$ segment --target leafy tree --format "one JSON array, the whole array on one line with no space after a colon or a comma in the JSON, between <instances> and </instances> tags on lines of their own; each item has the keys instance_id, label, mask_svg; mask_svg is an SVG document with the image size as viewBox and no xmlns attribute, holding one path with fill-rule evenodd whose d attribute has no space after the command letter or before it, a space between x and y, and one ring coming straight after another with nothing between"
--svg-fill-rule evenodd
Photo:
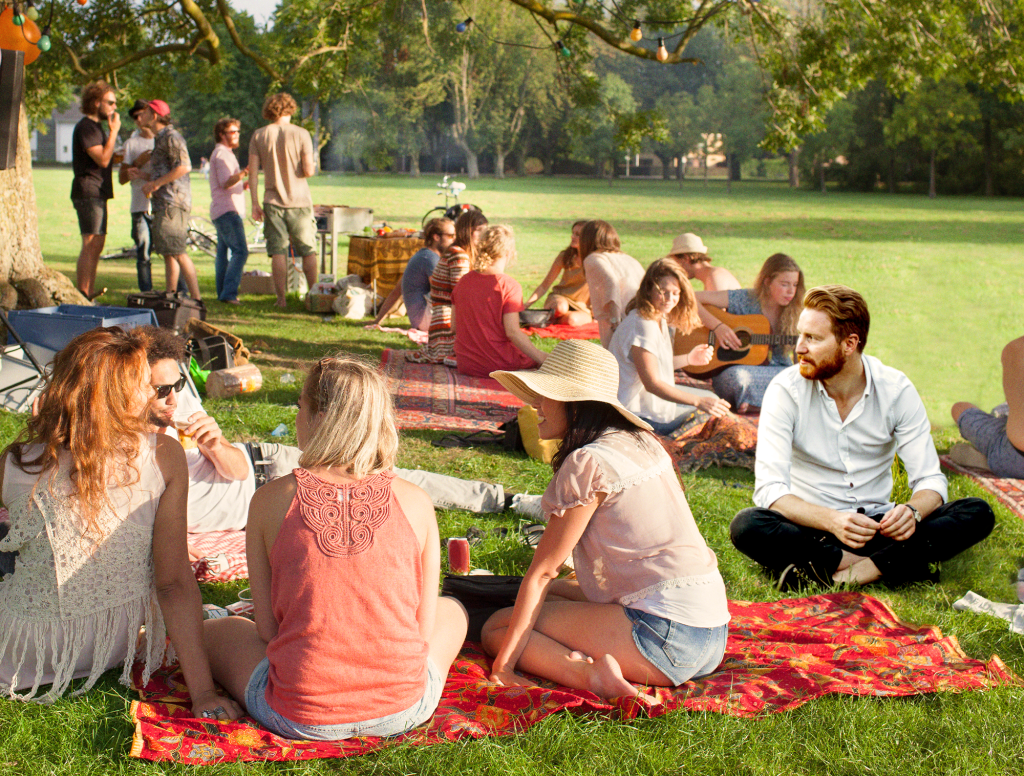
<instances>
[{"instance_id":1,"label":"leafy tree","mask_svg":"<svg viewBox=\"0 0 1024 776\"><path fill-rule=\"evenodd\" d=\"M850 101L844 101L839 103L830 111L826 121L826 129L805 139L801 152L801 156L805 164L809 164L812 172L819 179L821 193L826 193L826 173L836 158L847 152L851 141L855 133L854 115L855 105Z\"/></svg>"},{"instance_id":2,"label":"leafy tree","mask_svg":"<svg viewBox=\"0 0 1024 776\"><path fill-rule=\"evenodd\" d=\"M663 140L654 143L652 149L663 164L663 178L670 178L672 159L679 159L676 175L681 183L685 175L686 158L701 142L701 125L696 104L692 96L686 92L679 92L674 94L663 94L656 102L656 110L665 120L665 135Z\"/></svg>"}]
</instances>

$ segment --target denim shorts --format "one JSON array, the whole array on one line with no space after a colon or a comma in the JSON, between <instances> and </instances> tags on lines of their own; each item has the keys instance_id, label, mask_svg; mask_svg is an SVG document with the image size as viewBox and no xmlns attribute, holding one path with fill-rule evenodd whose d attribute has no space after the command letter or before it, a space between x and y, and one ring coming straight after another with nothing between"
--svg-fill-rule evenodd
<instances>
[{"instance_id":1,"label":"denim shorts","mask_svg":"<svg viewBox=\"0 0 1024 776\"><path fill-rule=\"evenodd\" d=\"M960 415L958 425L961 435L986 456L989 469L999 477L1020 479L1024 477L1024 453L1012 445L1006 433L1007 417L988 413L976 408L969 408Z\"/></svg>"},{"instance_id":2,"label":"denim shorts","mask_svg":"<svg viewBox=\"0 0 1024 776\"><path fill-rule=\"evenodd\" d=\"M728 625L706 628L693 627L636 609L625 607L625 613L633 624L633 640L641 654L677 686L691 679L699 678L713 672L723 660L728 633Z\"/></svg>"},{"instance_id":3,"label":"denim shorts","mask_svg":"<svg viewBox=\"0 0 1024 776\"><path fill-rule=\"evenodd\" d=\"M280 736L294 740L309 740L332 741L365 736L386 737L399 735L427 721L435 712L444 687L446 676L440 672L432 660L427 657L427 684L423 696L409 708L383 717L363 721L329 725L305 725L293 722L273 710L268 704L265 697L269 674L269 658L264 658L255 668L246 687L245 698L248 714L262 725Z\"/></svg>"}]
</instances>

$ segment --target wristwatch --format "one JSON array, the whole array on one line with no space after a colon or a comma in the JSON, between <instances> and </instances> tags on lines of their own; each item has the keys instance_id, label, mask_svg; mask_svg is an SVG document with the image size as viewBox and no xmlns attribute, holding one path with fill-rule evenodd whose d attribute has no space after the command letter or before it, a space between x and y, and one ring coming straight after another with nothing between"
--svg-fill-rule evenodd
<instances>
[{"instance_id":1,"label":"wristwatch","mask_svg":"<svg viewBox=\"0 0 1024 776\"><path fill-rule=\"evenodd\" d=\"M922 516L919 511L916 507L909 503L905 503L904 506L905 506L912 511L916 522L920 523L922 519Z\"/></svg>"}]
</instances>

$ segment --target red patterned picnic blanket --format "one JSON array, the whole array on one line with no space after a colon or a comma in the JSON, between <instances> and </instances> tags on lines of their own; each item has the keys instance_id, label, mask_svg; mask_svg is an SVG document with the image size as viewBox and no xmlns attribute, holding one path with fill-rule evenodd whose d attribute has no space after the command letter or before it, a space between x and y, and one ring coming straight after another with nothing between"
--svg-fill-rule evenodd
<instances>
[{"instance_id":1,"label":"red patterned picnic blanket","mask_svg":"<svg viewBox=\"0 0 1024 776\"><path fill-rule=\"evenodd\" d=\"M986 662L966 657L954 637L944 637L936 627L903 624L883 602L860 593L846 592L768 603L730 602L732 620L725 658L715 673L672 689L648 688L660 703L649 707L626 698L609 704L592 694L543 682L537 687L498 687L487 682L489 661L474 644L466 644L449 674L437 712L426 724L393 739L359 738L330 743L289 741L272 734L248 718L226 723L191 718L186 690L176 666L154 675L130 710L136 726L131 755L144 759L200 764L240 760L296 760L346 757L401 743L417 745L520 732L559 710L596 713L614 718L630 718L643 714L658 716L675 709L712 711L743 718L793 709L813 699L833 693L895 697L942 691L979 690L1022 681L995 655ZM142 668L136 664L136 687Z\"/></svg>"},{"instance_id":2,"label":"red patterned picnic blanket","mask_svg":"<svg viewBox=\"0 0 1024 776\"><path fill-rule=\"evenodd\" d=\"M687 422L669 436L662 439L678 469L683 472L693 472L712 467L721 466L739 467L754 470L759 415L739 415L731 414L721 418L715 418L700 410L694 410Z\"/></svg>"},{"instance_id":3,"label":"red patterned picnic blanket","mask_svg":"<svg viewBox=\"0 0 1024 776\"><path fill-rule=\"evenodd\" d=\"M551 338L561 340L595 340L600 339L599 326L596 320L581 326L572 326L561 324L555 324L544 327L531 327L523 329L527 334L543 338Z\"/></svg>"},{"instance_id":4,"label":"red patterned picnic blanket","mask_svg":"<svg viewBox=\"0 0 1024 776\"><path fill-rule=\"evenodd\" d=\"M1019 517L1024 518L1024 480L1005 478L1001 478L989 471L960 465L956 463L946 454L940 457L941 465L953 472L967 476L988 492L992 493L1002 504Z\"/></svg>"},{"instance_id":5,"label":"red patterned picnic blanket","mask_svg":"<svg viewBox=\"0 0 1024 776\"><path fill-rule=\"evenodd\" d=\"M187 538L189 545L202 553L203 557L191 564L198 582L222 582L248 578L245 532L240 530L230 530L199 533L190 533Z\"/></svg>"},{"instance_id":6,"label":"red patterned picnic blanket","mask_svg":"<svg viewBox=\"0 0 1024 776\"><path fill-rule=\"evenodd\" d=\"M434 429L464 431L497 431L500 425L514 416L523 403L493 379L473 377L459 374L453 368L440 364L421 364L408 361L405 356L410 351L387 349L381 355L381 368L387 376L395 405L399 429Z\"/></svg>"}]
</instances>

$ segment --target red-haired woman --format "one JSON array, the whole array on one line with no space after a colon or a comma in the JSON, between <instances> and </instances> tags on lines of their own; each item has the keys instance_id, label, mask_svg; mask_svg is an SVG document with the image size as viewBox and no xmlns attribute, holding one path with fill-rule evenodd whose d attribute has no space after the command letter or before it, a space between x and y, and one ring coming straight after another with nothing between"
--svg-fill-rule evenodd
<instances>
[{"instance_id":1,"label":"red-haired woman","mask_svg":"<svg viewBox=\"0 0 1024 776\"><path fill-rule=\"evenodd\" d=\"M43 684L52 686L39 700L50 703L65 692L74 678L89 677L75 694L88 691L103 672L120 664L125 685L137 654L144 662L143 682L164 658L165 634L170 636L189 688L196 717L236 719L240 711L231 700L216 693L201 639L201 598L187 557L186 534L188 473L181 444L167 436L148 433L145 420L152 391L144 332L99 328L80 335L56 356L50 383L37 412L0 460L0 492L12 519L9 533L0 542L0 551L18 552L14 573L0 582L0 693L31 700Z\"/></svg>"}]
</instances>

